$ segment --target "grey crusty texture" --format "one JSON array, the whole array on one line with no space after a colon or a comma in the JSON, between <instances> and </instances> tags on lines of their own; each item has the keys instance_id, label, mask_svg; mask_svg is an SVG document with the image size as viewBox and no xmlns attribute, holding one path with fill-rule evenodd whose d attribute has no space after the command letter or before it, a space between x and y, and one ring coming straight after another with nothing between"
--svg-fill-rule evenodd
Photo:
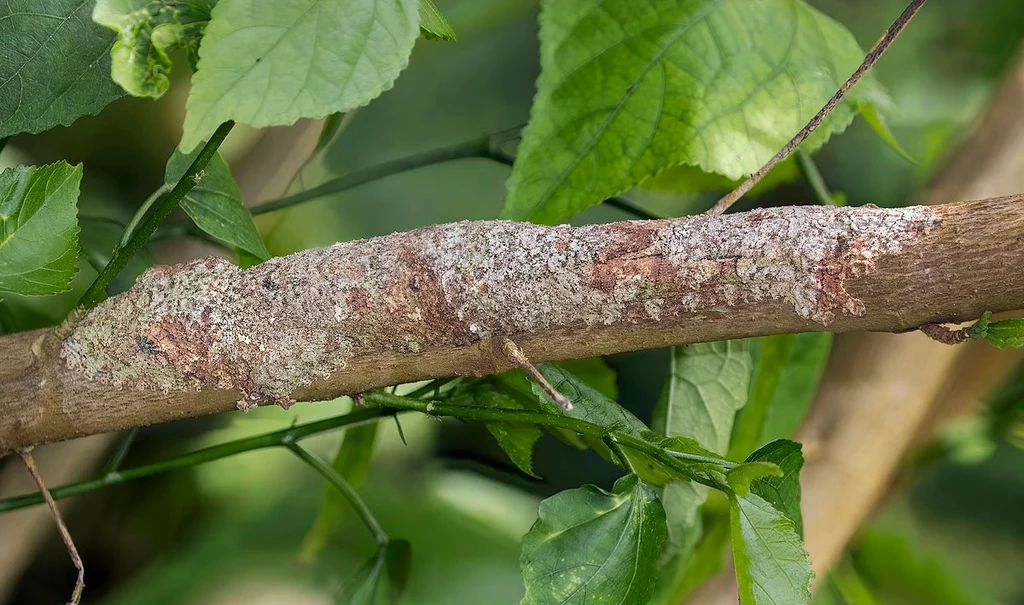
<instances>
[{"instance_id":1,"label":"grey crusty texture","mask_svg":"<svg viewBox=\"0 0 1024 605\"><path fill-rule=\"evenodd\" d=\"M130 291L107 301L88 314L61 346L65 364L88 378L130 388L172 390L208 387L235 388L242 394L241 408L269 402L289 405L291 392L343 368L350 357L368 351L417 352L435 346L469 346L484 339L609 323L673 324L699 313L726 312L732 306L772 299L786 301L799 316L828 326L837 313L865 315L864 304L846 292L845 280L871 272L878 258L899 253L918 238L939 227L942 219L927 207L839 209L787 207L723 216L574 227L549 227L504 221L462 222L334 245L274 259L246 271L217 258L148 270Z\"/></svg>"}]
</instances>

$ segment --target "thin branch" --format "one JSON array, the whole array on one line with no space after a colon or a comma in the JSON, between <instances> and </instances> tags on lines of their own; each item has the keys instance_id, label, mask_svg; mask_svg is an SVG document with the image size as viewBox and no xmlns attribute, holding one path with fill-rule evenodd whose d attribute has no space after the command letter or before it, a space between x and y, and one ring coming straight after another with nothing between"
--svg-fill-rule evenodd
<instances>
[{"instance_id":1,"label":"thin branch","mask_svg":"<svg viewBox=\"0 0 1024 605\"><path fill-rule=\"evenodd\" d=\"M534 379L542 388L563 410L567 412L573 409L572 403L547 380L528 358L519 346L509 338L500 338L500 345L501 352L509 362L522 369Z\"/></svg>"},{"instance_id":2,"label":"thin branch","mask_svg":"<svg viewBox=\"0 0 1024 605\"><path fill-rule=\"evenodd\" d=\"M807 124L777 153L769 161L734 190L719 200L707 213L714 215L722 214L752 188L780 162L784 159L816 130L821 123L841 101L847 93L878 60L901 33L927 0L912 0L908 6L869 51L856 71L848 78L831 98Z\"/></svg>"},{"instance_id":3,"label":"thin branch","mask_svg":"<svg viewBox=\"0 0 1024 605\"><path fill-rule=\"evenodd\" d=\"M369 508L353 487L333 468L320 457L302 447L298 443L290 442L285 445L298 457L314 469L338 490L355 510L368 529L373 535L379 545L383 546L387 544L389 540L388 536Z\"/></svg>"},{"instance_id":4,"label":"thin branch","mask_svg":"<svg viewBox=\"0 0 1024 605\"><path fill-rule=\"evenodd\" d=\"M795 153L797 165L804 179L810 187L815 197L820 204L828 206L835 206L839 205L833 197L826 184L811 155L805 151L797 149Z\"/></svg>"},{"instance_id":5,"label":"thin branch","mask_svg":"<svg viewBox=\"0 0 1024 605\"><path fill-rule=\"evenodd\" d=\"M503 150L502 146L507 142L519 137L522 127L517 127L468 141L415 154L358 170L327 181L315 187L254 206L251 211L254 216L291 207L354 188L378 180L406 172L455 160L476 158L487 159L510 166L514 163L514 155ZM653 220L663 217L639 207L631 201L618 197L613 197L603 202L640 219Z\"/></svg>"},{"instance_id":6,"label":"thin branch","mask_svg":"<svg viewBox=\"0 0 1024 605\"><path fill-rule=\"evenodd\" d=\"M133 480L196 466L249 451L283 446L290 442L341 428L373 422L395 413L387 409L374 408L356 410L345 415L295 426L290 428L212 446L153 463L102 475L93 479L62 485L51 490L52 498L56 500L93 492L108 487L123 484ZM40 504L45 501L43 493L34 493L0 500L0 513Z\"/></svg>"},{"instance_id":7,"label":"thin branch","mask_svg":"<svg viewBox=\"0 0 1024 605\"><path fill-rule=\"evenodd\" d=\"M310 189L263 203L251 208L252 215L259 215L287 208L332 194L337 193L383 178L408 171L454 160L460 159L485 157L491 140L489 136L458 144L427 151L373 166L332 179Z\"/></svg>"},{"instance_id":8,"label":"thin branch","mask_svg":"<svg viewBox=\"0 0 1024 605\"><path fill-rule=\"evenodd\" d=\"M75 586L70 601L70 605L78 605L85 585L84 580L84 564L69 532L64 522L54 499L47 488L31 454L28 450L23 450L18 453L40 491L54 519L63 542L78 573Z\"/></svg>"},{"instance_id":9,"label":"thin branch","mask_svg":"<svg viewBox=\"0 0 1024 605\"><path fill-rule=\"evenodd\" d=\"M234 122L226 122L218 128L167 196L163 198L156 208L141 224L124 245L119 247L107 265L80 299L77 307L88 309L93 307L106 298L106 287L124 268L132 257L147 241L156 229L198 183L201 178L201 174L233 127Z\"/></svg>"},{"instance_id":10,"label":"thin branch","mask_svg":"<svg viewBox=\"0 0 1024 605\"><path fill-rule=\"evenodd\" d=\"M440 225L303 252L243 271L225 261L209 260L153 270L131 290L88 314L55 354L40 361L32 352L43 331L0 336L0 452L52 441L226 411L239 401L319 400L442 376L498 372L514 365L479 344L486 338L512 337L532 363L747 336L810 331L905 331L929 323L973 320L986 311L1001 312L1024 307L1024 283L1012 271L1024 262L1024 247L1006 246L1024 231L1024 196L899 209L787 207L714 217L553 227L501 221ZM292 355L301 346L306 362L289 370L267 361ZM283 332L274 325L302 327Z\"/></svg>"}]
</instances>

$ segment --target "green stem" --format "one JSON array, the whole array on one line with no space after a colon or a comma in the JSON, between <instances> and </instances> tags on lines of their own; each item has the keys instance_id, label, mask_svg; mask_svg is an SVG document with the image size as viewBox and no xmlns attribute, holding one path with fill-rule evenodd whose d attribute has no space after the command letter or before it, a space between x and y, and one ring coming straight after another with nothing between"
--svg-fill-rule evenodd
<instances>
[{"instance_id":1,"label":"green stem","mask_svg":"<svg viewBox=\"0 0 1024 605\"><path fill-rule=\"evenodd\" d=\"M375 538L379 545L383 546L388 543L389 537L372 513L369 508L353 487L333 468L318 456L293 442L285 444L292 452L315 470L344 496L355 510Z\"/></svg>"},{"instance_id":2,"label":"green stem","mask_svg":"<svg viewBox=\"0 0 1024 605\"><path fill-rule=\"evenodd\" d=\"M201 174L233 127L233 122L229 121L221 125L211 137L168 195L162 199L156 207L134 232L126 244L118 249L111 260L81 298L77 306L86 309L94 307L106 297L106 287L124 268L133 255L142 247L157 228L195 186L201 178Z\"/></svg>"},{"instance_id":3,"label":"green stem","mask_svg":"<svg viewBox=\"0 0 1024 605\"><path fill-rule=\"evenodd\" d=\"M49 490L55 500L91 492L107 487L122 484L132 480L187 468L249 451L281 446L310 436L344 427L371 422L392 415L392 411L376 408L363 408L345 415L296 426L287 429L216 445L154 463L105 474L94 479L63 485ZM39 492L0 500L0 513L42 503L45 501Z\"/></svg>"},{"instance_id":4,"label":"green stem","mask_svg":"<svg viewBox=\"0 0 1024 605\"><path fill-rule=\"evenodd\" d=\"M118 470L123 462L138 433L139 428L132 428L122 433L110 456L102 469L101 474L105 476Z\"/></svg>"},{"instance_id":5,"label":"green stem","mask_svg":"<svg viewBox=\"0 0 1024 605\"><path fill-rule=\"evenodd\" d=\"M515 156L501 149L504 143L519 136L522 127L518 127L477 139L412 155L350 173L327 181L316 187L254 206L251 211L254 216L290 207L332 194L348 190L370 182L412 170L459 159L480 158L487 159L510 166L514 163ZM631 201L618 197L608 198L604 203L641 219L652 220L665 218L637 206Z\"/></svg>"},{"instance_id":6,"label":"green stem","mask_svg":"<svg viewBox=\"0 0 1024 605\"><path fill-rule=\"evenodd\" d=\"M685 472L680 462L720 464L726 469L735 468L736 464L700 455L664 449L631 434L607 428L590 422L564 415L516 409L494 408L481 408L413 399L392 394L385 391L373 391L365 394L367 404L403 411L417 411L434 416L450 416L466 420L497 421L531 424L549 427L566 429L602 440L610 437L620 445L644 454L671 468Z\"/></svg>"},{"instance_id":7,"label":"green stem","mask_svg":"<svg viewBox=\"0 0 1024 605\"><path fill-rule=\"evenodd\" d=\"M113 254L116 255L117 251L127 245L139 224L149 211L152 206L166 194L171 190L166 183L156 189L143 203L137 210L123 230L121 238Z\"/></svg>"},{"instance_id":8,"label":"green stem","mask_svg":"<svg viewBox=\"0 0 1024 605\"><path fill-rule=\"evenodd\" d=\"M815 197L820 204L828 206L836 206L836 203L813 159L809 153L798 148L795 153L796 162L803 177L811 189Z\"/></svg>"},{"instance_id":9,"label":"green stem","mask_svg":"<svg viewBox=\"0 0 1024 605\"><path fill-rule=\"evenodd\" d=\"M420 153L380 164L327 181L316 187L254 206L251 211L254 216L286 208L325 196L343 191L383 178L415 169L459 159L484 157L492 137L483 138Z\"/></svg>"}]
</instances>

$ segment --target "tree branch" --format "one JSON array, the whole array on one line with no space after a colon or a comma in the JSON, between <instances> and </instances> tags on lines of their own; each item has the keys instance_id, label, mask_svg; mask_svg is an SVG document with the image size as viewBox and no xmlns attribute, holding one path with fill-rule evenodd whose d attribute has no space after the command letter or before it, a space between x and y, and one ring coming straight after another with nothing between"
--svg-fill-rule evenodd
<instances>
[{"instance_id":1,"label":"tree branch","mask_svg":"<svg viewBox=\"0 0 1024 605\"><path fill-rule=\"evenodd\" d=\"M983 312L1024 308L1024 282L1015 270L1024 260L1024 195L1004 198L906 209L786 207L720 216L574 227L548 227L503 221L442 225L280 257L244 272L220 258L149 270L130 291L107 301L88 313L65 341L47 346L42 331L0 338L0 453L34 444L206 414L260 404L325 399L378 387L441 376L502 371L512 366L483 344L510 337L535 362L764 334L809 331L906 331L928 323L974 319Z\"/></svg>"}]
</instances>

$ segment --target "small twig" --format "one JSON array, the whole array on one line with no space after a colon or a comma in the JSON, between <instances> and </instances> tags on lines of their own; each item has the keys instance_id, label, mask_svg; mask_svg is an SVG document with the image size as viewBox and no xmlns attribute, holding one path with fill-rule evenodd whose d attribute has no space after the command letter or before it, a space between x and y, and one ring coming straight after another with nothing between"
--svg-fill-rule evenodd
<instances>
[{"instance_id":1,"label":"small twig","mask_svg":"<svg viewBox=\"0 0 1024 605\"><path fill-rule=\"evenodd\" d=\"M563 410L567 412L573 409L572 403L562 394L556 390L530 361L520 347L510 339L506 338L502 338L500 342L501 351L508 361L526 371L542 388Z\"/></svg>"},{"instance_id":2,"label":"small twig","mask_svg":"<svg viewBox=\"0 0 1024 605\"><path fill-rule=\"evenodd\" d=\"M713 215L722 214L751 189L780 162L813 133L850 90L877 61L901 33L927 0L912 0L908 6L869 51L858 68L819 111L791 140L762 167L734 190L719 200L707 213Z\"/></svg>"},{"instance_id":3,"label":"small twig","mask_svg":"<svg viewBox=\"0 0 1024 605\"><path fill-rule=\"evenodd\" d=\"M970 339L967 328L955 329L950 328L941 324L933 323L922 325L919 330L935 341L950 345L955 345L965 342Z\"/></svg>"},{"instance_id":4,"label":"small twig","mask_svg":"<svg viewBox=\"0 0 1024 605\"><path fill-rule=\"evenodd\" d=\"M69 604L78 605L85 585L84 580L84 565L70 534L63 520L54 500L46 486L42 477L29 450L22 450L18 452L22 460L43 496L56 523L59 532L72 561L78 572L76 583Z\"/></svg>"}]
</instances>

